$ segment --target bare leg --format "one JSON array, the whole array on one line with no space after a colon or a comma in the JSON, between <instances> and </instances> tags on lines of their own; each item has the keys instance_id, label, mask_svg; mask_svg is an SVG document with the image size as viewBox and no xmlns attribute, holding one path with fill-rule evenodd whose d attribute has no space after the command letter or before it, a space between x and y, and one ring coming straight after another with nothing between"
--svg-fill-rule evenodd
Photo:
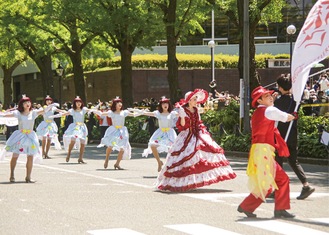
<instances>
[{"instance_id":1,"label":"bare leg","mask_svg":"<svg viewBox=\"0 0 329 235\"><path fill-rule=\"evenodd\" d=\"M71 141L69 145L68 151L66 159L66 162L69 162L70 158L71 152L75 144L75 140L71 140Z\"/></svg>"},{"instance_id":2,"label":"bare leg","mask_svg":"<svg viewBox=\"0 0 329 235\"><path fill-rule=\"evenodd\" d=\"M13 153L10 163L10 182L15 182L15 180L14 173L17 162L18 156L18 154L14 153Z\"/></svg>"},{"instance_id":3,"label":"bare leg","mask_svg":"<svg viewBox=\"0 0 329 235\"><path fill-rule=\"evenodd\" d=\"M49 138L46 139L46 144L45 157L46 159L50 159L50 156L49 158L48 154L50 147L51 143L51 139Z\"/></svg>"},{"instance_id":4,"label":"bare leg","mask_svg":"<svg viewBox=\"0 0 329 235\"><path fill-rule=\"evenodd\" d=\"M124 169L119 166L121 165L119 165L123 157L124 150L122 149L121 149L118 154L117 160L114 166L115 171L117 169L122 170Z\"/></svg>"},{"instance_id":5,"label":"bare leg","mask_svg":"<svg viewBox=\"0 0 329 235\"><path fill-rule=\"evenodd\" d=\"M158 165L158 172L160 172L163 165L163 163L160 159L159 153L158 152L156 146L152 145L151 148L152 152L154 156L157 161Z\"/></svg>"},{"instance_id":6,"label":"bare leg","mask_svg":"<svg viewBox=\"0 0 329 235\"><path fill-rule=\"evenodd\" d=\"M25 177L26 183L34 183L33 179L32 181L31 179L31 175L33 164L33 155L31 156L32 155L28 156L27 155L26 171L26 179Z\"/></svg>"},{"instance_id":7,"label":"bare leg","mask_svg":"<svg viewBox=\"0 0 329 235\"><path fill-rule=\"evenodd\" d=\"M83 163L84 165L85 161L84 163L83 159L85 148L85 144L81 143L80 146L80 151L79 156L78 163Z\"/></svg>"},{"instance_id":8,"label":"bare leg","mask_svg":"<svg viewBox=\"0 0 329 235\"><path fill-rule=\"evenodd\" d=\"M46 158L46 154L45 151L46 153L45 149L46 143L46 139L44 136L42 139L42 157L45 158Z\"/></svg>"},{"instance_id":9,"label":"bare leg","mask_svg":"<svg viewBox=\"0 0 329 235\"><path fill-rule=\"evenodd\" d=\"M104 165L105 170L108 166L108 163L110 154L112 151L112 147L107 147L106 152L106 156L104 164Z\"/></svg>"}]
</instances>

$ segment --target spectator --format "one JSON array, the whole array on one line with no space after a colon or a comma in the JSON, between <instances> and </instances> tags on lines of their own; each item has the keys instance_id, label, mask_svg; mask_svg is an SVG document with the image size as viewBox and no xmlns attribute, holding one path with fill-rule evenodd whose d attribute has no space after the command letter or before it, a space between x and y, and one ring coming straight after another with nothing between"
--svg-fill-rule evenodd
<instances>
[{"instance_id":1,"label":"spectator","mask_svg":"<svg viewBox=\"0 0 329 235\"><path fill-rule=\"evenodd\" d=\"M324 91L323 92L327 90L329 88L329 84L328 75L326 74L322 74L319 80L320 91Z\"/></svg>"}]
</instances>

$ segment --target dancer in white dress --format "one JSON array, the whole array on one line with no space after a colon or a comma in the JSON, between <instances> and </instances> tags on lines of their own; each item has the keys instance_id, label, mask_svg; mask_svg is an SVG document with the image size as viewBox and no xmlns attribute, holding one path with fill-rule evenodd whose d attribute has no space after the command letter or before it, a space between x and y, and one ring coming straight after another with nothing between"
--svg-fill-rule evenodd
<instances>
[{"instance_id":1,"label":"dancer in white dress","mask_svg":"<svg viewBox=\"0 0 329 235\"><path fill-rule=\"evenodd\" d=\"M216 183L220 181L229 180L235 178L236 176L224 154L224 150L213 140L203 124L198 113L197 104L204 103L208 97L208 93L201 89L197 89L191 92L186 93L185 98L175 105L179 108L179 118L176 125L180 132L167 155L165 164L158 176L155 187L159 190L167 190L175 192L182 192Z\"/></svg>"},{"instance_id":2,"label":"dancer in white dress","mask_svg":"<svg viewBox=\"0 0 329 235\"><path fill-rule=\"evenodd\" d=\"M44 159L51 159L48 155L49 150L52 142L53 144L54 142L56 150L57 149L61 149L61 146L58 139L58 128L53 118L48 117L54 115L55 112L62 112L60 113L66 112L57 108L58 104L53 103L53 99L49 96L46 96L45 101L45 108L44 112L43 117L44 120L40 123L36 129L36 133L38 137L42 142L42 155Z\"/></svg>"},{"instance_id":3,"label":"dancer in white dress","mask_svg":"<svg viewBox=\"0 0 329 235\"><path fill-rule=\"evenodd\" d=\"M19 126L18 130L14 131L10 137L7 141L4 149L1 153L0 159L4 159L8 152L12 153L12 157L10 163L10 182L15 182L15 178L14 173L17 162L19 156L26 156L26 177L25 179L26 183L34 183L35 181L31 179L31 174L33 166L33 162L38 163L42 161L40 150L39 141L37 136L33 129L35 119L40 115L44 113L43 108L36 110L32 110L32 106L30 98L23 95L22 99L19 101L17 110L9 112L2 113L1 116L6 117L14 117L18 119Z\"/></svg>"},{"instance_id":4,"label":"dancer in white dress","mask_svg":"<svg viewBox=\"0 0 329 235\"><path fill-rule=\"evenodd\" d=\"M175 140L177 135L174 129L176 119L177 121L178 113L175 111L173 111L173 107L171 104L169 99L163 96L159 102L158 110L151 112L143 111L142 115L145 115L155 117L158 119L159 127L153 134L150 139L148 143L148 148L144 150L142 156L147 158L148 154L151 154L152 152L158 164L158 172L160 172L163 165L163 163L160 159L159 153L166 152L170 149Z\"/></svg>"},{"instance_id":5,"label":"dancer in white dress","mask_svg":"<svg viewBox=\"0 0 329 235\"><path fill-rule=\"evenodd\" d=\"M62 114L54 116L72 115L73 119L73 123L69 125L63 136L63 141L64 147L67 152L66 162L69 162L71 154L72 148L76 145L80 152L79 153L78 163L86 164L83 160L84 153L85 149L85 145L87 144L88 130L85 123L84 124L85 118L85 114L91 110L85 107L83 102L78 95L73 101L73 107L66 112Z\"/></svg>"},{"instance_id":6,"label":"dancer in white dress","mask_svg":"<svg viewBox=\"0 0 329 235\"><path fill-rule=\"evenodd\" d=\"M106 151L106 155L104 165L105 170L108 166L108 164L110 153L114 150L119 151L116 162L114 165L114 169L122 170L124 169L120 167L120 163L122 159L131 159L131 147L129 141L129 135L127 127L123 125L125 125L125 118L128 116L136 116L128 110L123 110L123 106L122 101L118 96L112 102L111 110L107 112L103 112L103 113L98 110L91 110L96 114L100 116L106 116L110 117L112 121L112 125L107 128L105 134L101 140L101 143L96 147L101 147L105 146L107 147Z\"/></svg>"}]
</instances>

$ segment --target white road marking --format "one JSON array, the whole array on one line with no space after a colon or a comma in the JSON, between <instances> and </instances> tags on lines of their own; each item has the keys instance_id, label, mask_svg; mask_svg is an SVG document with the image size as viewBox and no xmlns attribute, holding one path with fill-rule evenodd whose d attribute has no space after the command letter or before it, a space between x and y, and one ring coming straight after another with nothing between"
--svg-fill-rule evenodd
<instances>
[{"instance_id":1,"label":"white road marking","mask_svg":"<svg viewBox=\"0 0 329 235\"><path fill-rule=\"evenodd\" d=\"M119 180L111 178L105 177L100 176L86 173L70 170L54 167L43 165L37 165L38 167L45 168L49 169L63 172L72 173L89 177L105 180L120 184L130 185L138 187L146 188L150 189L153 188L153 187L146 185L136 183L126 182L128 181Z\"/></svg>"},{"instance_id":2,"label":"white road marking","mask_svg":"<svg viewBox=\"0 0 329 235\"><path fill-rule=\"evenodd\" d=\"M329 235L329 233L309 228L289 223L275 220L270 220L266 221L258 221L238 222L239 223L244 224L246 225L255 227L269 231L270 231L285 235L297 235L295 234L302 235Z\"/></svg>"},{"instance_id":3,"label":"white road marking","mask_svg":"<svg viewBox=\"0 0 329 235\"><path fill-rule=\"evenodd\" d=\"M205 235L203 234L210 235L216 235L220 234L231 235L241 235L241 234L233 232L219 228L207 225L201 224L178 224L176 225L164 225L164 227L165 227L192 235Z\"/></svg>"},{"instance_id":4,"label":"white road marking","mask_svg":"<svg viewBox=\"0 0 329 235\"><path fill-rule=\"evenodd\" d=\"M312 218L311 220L318 222L325 223L329 225L329 218Z\"/></svg>"},{"instance_id":5,"label":"white road marking","mask_svg":"<svg viewBox=\"0 0 329 235\"><path fill-rule=\"evenodd\" d=\"M107 234L116 235L146 235L142 233L141 233L125 228L115 228L111 229L95 230L90 230L86 232L93 235L109 235Z\"/></svg>"}]
</instances>

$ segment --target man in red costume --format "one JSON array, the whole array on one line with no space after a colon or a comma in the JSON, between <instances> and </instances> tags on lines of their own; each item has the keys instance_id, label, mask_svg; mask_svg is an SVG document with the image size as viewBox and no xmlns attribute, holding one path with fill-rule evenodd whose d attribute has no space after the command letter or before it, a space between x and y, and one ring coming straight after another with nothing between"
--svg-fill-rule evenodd
<instances>
[{"instance_id":1,"label":"man in red costume","mask_svg":"<svg viewBox=\"0 0 329 235\"><path fill-rule=\"evenodd\" d=\"M290 200L289 195L290 191L289 186L289 177L281 167L275 160L275 150L277 150L280 156L289 156L289 151L285 142L275 126L275 121L288 122L292 121L296 117L274 107L274 100L272 96L273 91L271 91L259 86L252 91L252 106L256 109L252 117L251 123L252 127L252 144L250 152L247 170L247 174L249 178L248 187L251 193L243 201L238 208L238 212L246 214L248 218L257 216L253 213L260 204L265 201L271 192L275 189L277 190L275 194L275 201L274 218L291 218L296 217L285 210L290 209Z\"/></svg>"}]
</instances>

